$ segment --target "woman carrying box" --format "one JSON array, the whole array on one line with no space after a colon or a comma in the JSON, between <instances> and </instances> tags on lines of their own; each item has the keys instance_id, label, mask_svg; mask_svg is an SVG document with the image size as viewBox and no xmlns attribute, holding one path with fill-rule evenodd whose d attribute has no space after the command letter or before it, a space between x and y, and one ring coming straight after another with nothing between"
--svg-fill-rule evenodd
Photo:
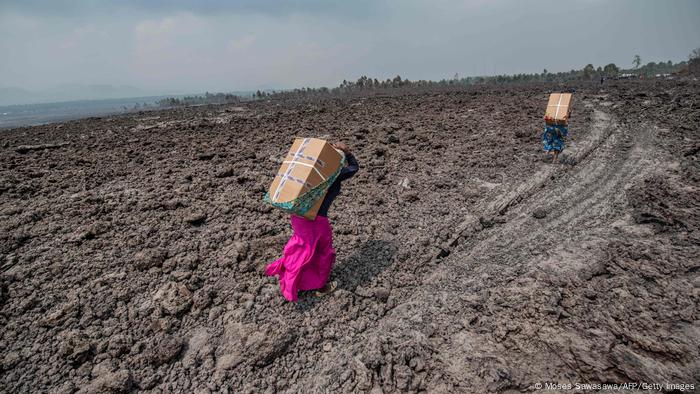
<instances>
[{"instance_id":1,"label":"woman carrying box","mask_svg":"<svg viewBox=\"0 0 700 394\"><path fill-rule=\"evenodd\" d=\"M332 145L344 153L347 165L341 169L339 174L328 190L315 219L311 221L301 216L291 215L293 234L283 250L283 257L268 265L265 272L269 276L278 275L280 288L285 298L290 301L298 301L297 290L316 290L314 295L322 296L333 292L337 286L336 281L328 282L331 269L335 261L336 255L332 245L332 229L327 216L329 208L334 200L341 192L341 183L355 175L359 169L359 164L347 145L340 142Z\"/></svg>"},{"instance_id":2,"label":"woman carrying box","mask_svg":"<svg viewBox=\"0 0 700 394\"><path fill-rule=\"evenodd\" d=\"M576 90L572 88L566 92L550 94L544 119L545 123L544 131L542 135L542 142L547 153L552 155L552 163L556 163L559 155L565 148L564 140L568 133L568 121L571 115L571 108L573 96Z\"/></svg>"}]
</instances>

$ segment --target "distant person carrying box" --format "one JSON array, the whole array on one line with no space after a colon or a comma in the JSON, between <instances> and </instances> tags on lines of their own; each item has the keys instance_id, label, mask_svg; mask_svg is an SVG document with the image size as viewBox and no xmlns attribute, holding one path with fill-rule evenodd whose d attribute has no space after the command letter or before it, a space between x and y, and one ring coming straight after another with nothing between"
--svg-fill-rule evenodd
<instances>
[{"instance_id":1,"label":"distant person carrying box","mask_svg":"<svg viewBox=\"0 0 700 394\"><path fill-rule=\"evenodd\" d=\"M571 111L572 93L552 93L549 98L545 116L545 125L542 137L542 141L544 149L547 153L552 155L552 163L557 163L558 155L565 149L565 138L568 134L568 124Z\"/></svg>"},{"instance_id":2,"label":"distant person carrying box","mask_svg":"<svg viewBox=\"0 0 700 394\"><path fill-rule=\"evenodd\" d=\"M327 217L330 206L341 190L341 183L355 175L359 169L358 163L348 147L343 143L330 144L322 140L307 138L296 140L271 186L265 200L274 206L291 213L290 217L293 234L283 250L283 256L266 267L265 273L269 276L279 276L280 291L288 301L298 301L297 290L316 290L314 295L319 296L331 293L337 286L336 282L328 282L331 270L335 262L336 255L332 245L332 228Z\"/></svg>"}]
</instances>

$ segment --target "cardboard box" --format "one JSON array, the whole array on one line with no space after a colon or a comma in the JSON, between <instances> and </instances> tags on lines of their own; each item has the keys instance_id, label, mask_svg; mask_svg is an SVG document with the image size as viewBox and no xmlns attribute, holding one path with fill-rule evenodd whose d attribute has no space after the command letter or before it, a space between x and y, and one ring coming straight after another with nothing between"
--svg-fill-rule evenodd
<instances>
[{"instance_id":1,"label":"cardboard box","mask_svg":"<svg viewBox=\"0 0 700 394\"><path fill-rule=\"evenodd\" d=\"M544 119L547 124L554 125L564 125L568 124L568 120L570 115L572 102L572 93L552 93L549 98Z\"/></svg>"},{"instance_id":2,"label":"cardboard box","mask_svg":"<svg viewBox=\"0 0 700 394\"><path fill-rule=\"evenodd\" d=\"M265 199L274 206L290 213L306 217L311 220L315 218L328 188L337 176L345 161L344 154L336 149L329 143L323 140L314 138L296 138L289 152L285 157L282 164L271 185Z\"/></svg>"}]
</instances>

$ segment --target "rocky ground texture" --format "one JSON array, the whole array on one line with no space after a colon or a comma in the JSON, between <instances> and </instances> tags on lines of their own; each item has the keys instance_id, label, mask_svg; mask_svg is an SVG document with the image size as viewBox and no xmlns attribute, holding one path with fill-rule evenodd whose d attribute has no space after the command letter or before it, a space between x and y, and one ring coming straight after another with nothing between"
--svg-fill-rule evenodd
<instances>
[{"instance_id":1,"label":"rocky ground texture","mask_svg":"<svg viewBox=\"0 0 700 394\"><path fill-rule=\"evenodd\" d=\"M604 85L582 84L577 87L569 145L559 165L544 162L539 140L544 106L552 85L484 87L313 100L253 102L235 106L205 106L90 119L0 131L0 392L444 392L535 392L537 383L663 382L697 384L700 379L700 173L700 83L691 81L619 82ZM353 148L362 167L330 210L338 259L332 275L340 290L320 300L304 294L297 304L284 301L274 279L263 276L264 266L278 257L291 232L286 215L263 204L262 198L294 136L312 136L344 141Z\"/></svg>"}]
</instances>

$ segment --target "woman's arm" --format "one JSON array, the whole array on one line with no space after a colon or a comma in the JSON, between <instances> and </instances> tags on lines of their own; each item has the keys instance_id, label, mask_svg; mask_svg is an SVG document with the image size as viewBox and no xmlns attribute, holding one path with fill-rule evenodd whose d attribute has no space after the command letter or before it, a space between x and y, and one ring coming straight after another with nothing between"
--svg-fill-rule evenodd
<instances>
[{"instance_id":1,"label":"woman's arm","mask_svg":"<svg viewBox=\"0 0 700 394\"><path fill-rule=\"evenodd\" d=\"M359 168L359 164L356 159L352 153L346 154L347 165L341 169L341 171L338 178L342 181L350 178L358 172Z\"/></svg>"}]
</instances>

